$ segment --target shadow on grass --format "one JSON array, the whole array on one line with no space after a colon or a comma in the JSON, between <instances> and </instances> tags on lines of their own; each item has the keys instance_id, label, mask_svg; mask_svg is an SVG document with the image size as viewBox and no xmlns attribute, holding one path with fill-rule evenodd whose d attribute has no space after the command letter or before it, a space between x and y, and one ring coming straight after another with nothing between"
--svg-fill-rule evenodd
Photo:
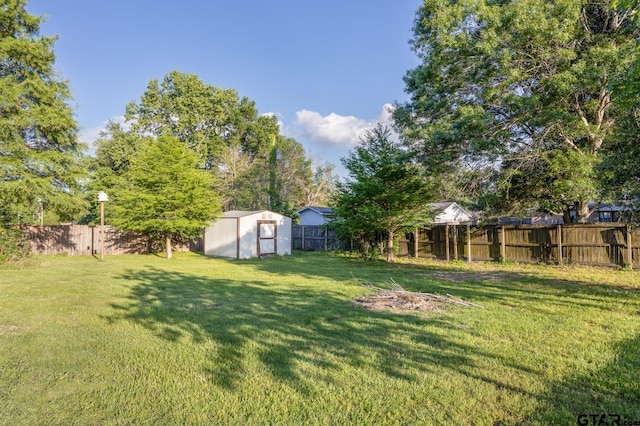
<instances>
[{"instance_id":1,"label":"shadow on grass","mask_svg":"<svg viewBox=\"0 0 640 426\"><path fill-rule=\"evenodd\" d=\"M631 421L640 422L640 334L634 338L627 339L616 345L614 358L603 368L578 374L551 386L549 394L541 398L544 403L539 412L531 416L543 424L628 424L623 422ZM588 423L577 423L580 415L586 415ZM619 415L618 422L614 422ZM596 421L592 416L596 415Z\"/></svg>"},{"instance_id":2,"label":"shadow on grass","mask_svg":"<svg viewBox=\"0 0 640 426\"><path fill-rule=\"evenodd\" d=\"M478 304L488 303L499 304L510 307L526 306L528 310L546 311L555 306L569 308L579 307L592 309L616 310L625 298L632 301L631 314L636 313L640 314L640 286L617 286L581 281L579 269L572 280L544 277L533 272L529 273L504 270L471 271L464 265L457 266L451 263L435 264L409 264L405 263L391 264L384 262L364 262L338 254L298 252L291 257L270 259L269 261L255 262L251 261L253 265L264 272L282 275L298 275L310 278L319 277L354 283L356 279L370 282L375 285L388 284L391 278L406 289L412 291L450 294Z\"/></svg>"},{"instance_id":3,"label":"shadow on grass","mask_svg":"<svg viewBox=\"0 0 640 426\"><path fill-rule=\"evenodd\" d=\"M493 353L488 353L462 342L455 334L460 330L445 318L425 319L410 315L391 315L354 308L349 300L326 291L294 286L277 288L262 281L235 281L149 268L145 270L128 272L121 277L133 282L132 292L125 303L112 305L116 312L109 321L133 321L171 343L185 338L200 342L212 341L215 349L208 362L207 373L211 381L220 387L232 389L242 380L246 380L245 363L257 362L276 379L303 393L309 393L317 381L329 382L346 367L373 369L389 377L410 381L417 380L415 373L449 369L458 372L475 371L473 377L477 378L478 363L490 358L514 369L531 372L528 368Z\"/></svg>"}]
</instances>

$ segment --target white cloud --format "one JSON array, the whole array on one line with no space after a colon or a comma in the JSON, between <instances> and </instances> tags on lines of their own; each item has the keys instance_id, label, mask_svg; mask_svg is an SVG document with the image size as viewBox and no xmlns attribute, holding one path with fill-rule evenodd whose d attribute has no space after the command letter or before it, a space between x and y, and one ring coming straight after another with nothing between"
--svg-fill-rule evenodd
<instances>
[{"instance_id":1,"label":"white cloud","mask_svg":"<svg viewBox=\"0 0 640 426\"><path fill-rule=\"evenodd\" d=\"M267 112L260 115L264 116L275 117L277 121L277 125L278 125L280 130L282 130L284 128L284 124L282 120L282 115L279 113L271 112Z\"/></svg>"},{"instance_id":2,"label":"white cloud","mask_svg":"<svg viewBox=\"0 0 640 426\"><path fill-rule=\"evenodd\" d=\"M324 117L320 113L304 109L296 112L296 117L293 124L293 128L287 130L295 137L305 139L316 145L325 146L333 146L343 148L350 148L356 146L367 131L372 129L379 123L391 125L391 104L385 104L379 116L373 120L369 120L352 116L345 116L332 113Z\"/></svg>"},{"instance_id":3,"label":"white cloud","mask_svg":"<svg viewBox=\"0 0 640 426\"><path fill-rule=\"evenodd\" d=\"M110 119L110 120L103 122L96 126L89 128L85 129L81 129L78 134L78 141L87 145L88 149L87 151L89 155L94 155L96 147L95 148L95 143L100 137L100 133L106 130L107 126L110 121L118 122L126 128L124 116L118 116Z\"/></svg>"}]
</instances>

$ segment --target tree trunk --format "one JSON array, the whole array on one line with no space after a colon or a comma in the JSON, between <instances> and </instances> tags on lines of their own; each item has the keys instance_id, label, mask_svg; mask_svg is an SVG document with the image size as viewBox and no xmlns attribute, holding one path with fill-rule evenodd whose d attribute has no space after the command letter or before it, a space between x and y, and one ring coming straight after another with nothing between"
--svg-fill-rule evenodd
<instances>
[{"instance_id":1,"label":"tree trunk","mask_svg":"<svg viewBox=\"0 0 640 426\"><path fill-rule=\"evenodd\" d=\"M172 257L172 251L171 238L168 234L166 237L166 251L167 259L171 259Z\"/></svg>"},{"instance_id":2,"label":"tree trunk","mask_svg":"<svg viewBox=\"0 0 640 426\"><path fill-rule=\"evenodd\" d=\"M576 215L576 222L581 224L588 223L588 220L591 214L591 211L588 204L588 201L578 201L574 203Z\"/></svg>"},{"instance_id":3,"label":"tree trunk","mask_svg":"<svg viewBox=\"0 0 640 426\"><path fill-rule=\"evenodd\" d=\"M393 231L389 231L388 235L387 248L387 261L391 263L395 262L394 247L394 233Z\"/></svg>"},{"instance_id":4,"label":"tree trunk","mask_svg":"<svg viewBox=\"0 0 640 426\"><path fill-rule=\"evenodd\" d=\"M361 256L364 259L368 257L369 255L370 250L370 246L369 242L364 236L360 235L359 238L359 248Z\"/></svg>"}]
</instances>

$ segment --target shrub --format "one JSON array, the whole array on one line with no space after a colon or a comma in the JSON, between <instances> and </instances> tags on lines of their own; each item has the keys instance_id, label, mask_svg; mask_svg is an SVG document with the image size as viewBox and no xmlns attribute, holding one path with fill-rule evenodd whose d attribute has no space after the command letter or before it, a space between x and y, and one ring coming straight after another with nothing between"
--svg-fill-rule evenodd
<instances>
[{"instance_id":1,"label":"shrub","mask_svg":"<svg viewBox=\"0 0 640 426\"><path fill-rule=\"evenodd\" d=\"M21 229L11 228L4 228L0 227L0 264L3 264L11 262L15 262L25 258L30 254L30 245L24 233Z\"/></svg>"}]
</instances>

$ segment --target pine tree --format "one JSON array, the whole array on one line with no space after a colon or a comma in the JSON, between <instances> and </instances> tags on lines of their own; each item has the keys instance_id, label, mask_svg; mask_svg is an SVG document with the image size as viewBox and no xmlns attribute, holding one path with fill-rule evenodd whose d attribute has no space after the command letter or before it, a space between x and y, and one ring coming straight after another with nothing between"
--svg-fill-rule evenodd
<instances>
[{"instance_id":1,"label":"pine tree","mask_svg":"<svg viewBox=\"0 0 640 426\"><path fill-rule=\"evenodd\" d=\"M120 229L143 232L153 240L165 242L167 252L167 259L171 257L172 242L188 241L200 235L203 227L212 222L220 211L220 202L213 190L213 178L209 172L195 168L199 157L176 138L169 136L165 136L149 141L130 160L130 166L112 190L110 221Z\"/></svg>"},{"instance_id":2,"label":"pine tree","mask_svg":"<svg viewBox=\"0 0 640 426\"><path fill-rule=\"evenodd\" d=\"M0 223L10 223L35 221L38 210L43 209L60 220L72 220L84 209L84 203L80 197L80 180L84 173L80 165L83 145L77 142L77 127L70 104L71 96L67 83L59 79L53 67L55 58L53 47L55 38L39 36L41 17L31 16L25 9L25 0L9 0L0 5L0 179Z\"/></svg>"},{"instance_id":3,"label":"pine tree","mask_svg":"<svg viewBox=\"0 0 640 426\"><path fill-rule=\"evenodd\" d=\"M342 161L350 175L344 182L339 183L335 198L336 227L340 236L357 239L363 255L367 255L368 245L378 232L387 235L387 261L394 262L394 241L402 230L414 230L416 226L426 223L430 217L427 204L432 201L434 190L425 178L423 167L415 162L414 153L403 148L399 143L392 140L390 130L380 125L368 132L357 147Z\"/></svg>"}]
</instances>

